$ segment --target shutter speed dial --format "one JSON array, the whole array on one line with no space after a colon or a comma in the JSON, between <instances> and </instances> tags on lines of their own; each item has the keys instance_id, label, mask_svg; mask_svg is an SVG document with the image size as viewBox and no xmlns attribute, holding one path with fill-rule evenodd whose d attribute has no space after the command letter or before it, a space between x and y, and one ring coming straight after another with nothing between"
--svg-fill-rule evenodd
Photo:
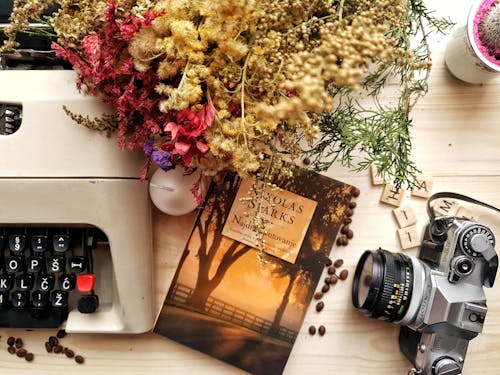
<instances>
[{"instance_id":1,"label":"shutter speed dial","mask_svg":"<svg viewBox=\"0 0 500 375\"><path fill-rule=\"evenodd\" d=\"M495 239L493 234L488 228L481 225L474 225L465 229L463 233L461 234L459 243L463 252L473 257L478 257L483 253L489 248L495 246Z\"/></svg>"}]
</instances>

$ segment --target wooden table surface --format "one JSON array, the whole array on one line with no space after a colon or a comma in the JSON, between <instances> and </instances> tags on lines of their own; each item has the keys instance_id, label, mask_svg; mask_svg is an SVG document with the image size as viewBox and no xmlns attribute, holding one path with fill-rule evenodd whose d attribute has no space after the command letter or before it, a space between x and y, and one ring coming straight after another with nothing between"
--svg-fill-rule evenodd
<instances>
[{"instance_id":1,"label":"wooden table surface","mask_svg":"<svg viewBox=\"0 0 500 375\"><path fill-rule=\"evenodd\" d=\"M357 261L364 250L381 247L394 251L401 251L396 233L397 225L391 213L392 207L378 202L382 188L371 185L368 172L356 174L337 167L329 170L328 175L360 187L361 191L352 226L355 236L346 248L333 247L332 258L343 258L350 273L348 280L335 286L324 298L326 308L319 314L311 305L285 370L285 374L406 374L411 366L400 352L397 339L399 326L367 318L353 308L350 297L352 276ZM450 191L466 194L500 208L500 79L481 86L465 84L451 77L443 64L443 53L448 36L432 37L431 43L434 63L430 81L430 90L413 111L414 127L412 131L415 160L422 171L434 181L433 192ZM53 331L40 330L32 331L0 329L0 374L54 374L71 372L75 374L203 374L235 374L243 372L231 366L152 333L137 335L112 335L68 334L64 344L85 356L86 363L80 366L61 356L48 355L42 344ZM174 273L195 216L191 214L178 218L154 212L156 309L159 310ZM486 290L489 309L483 332L470 343L464 370L464 374L500 374L500 284ZM429 7L436 10L438 15L449 15L458 25L464 21L472 1L428 1ZM26 347L36 355L35 362L29 363L12 357L6 350L5 338L11 335L23 337ZM482 215L480 221L491 228L500 239L500 216L486 209L473 209ZM420 229L426 223L425 200L414 197L406 201L416 209ZM323 337L309 335L307 331L310 324L326 326L327 332Z\"/></svg>"}]
</instances>

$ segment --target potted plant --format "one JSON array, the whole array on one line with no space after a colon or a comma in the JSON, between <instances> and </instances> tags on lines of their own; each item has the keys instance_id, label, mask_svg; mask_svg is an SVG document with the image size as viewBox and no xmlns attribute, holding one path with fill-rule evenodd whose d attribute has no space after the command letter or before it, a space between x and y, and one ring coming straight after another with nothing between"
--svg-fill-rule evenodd
<instances>
[{"instance_id":1,"label":"potted plant","mask_svg":"<svg viewBox=\"0 0 500 375\"><path fill-rule=\"evenodd\" d=\"M497 0L478 0L473 3L468 17L467 24L458 29L451 37L446 49L445 60L446 65L450 72L456 77L466 82L476 84L485 83L493 78L500 77L500 35L500 2Z\"/></svg>"}]
</instances>

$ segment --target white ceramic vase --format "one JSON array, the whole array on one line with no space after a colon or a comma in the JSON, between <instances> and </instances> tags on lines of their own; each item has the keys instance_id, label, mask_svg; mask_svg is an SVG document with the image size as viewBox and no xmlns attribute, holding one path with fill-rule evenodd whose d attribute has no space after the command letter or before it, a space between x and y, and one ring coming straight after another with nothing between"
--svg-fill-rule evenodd
<instances>
[{"instance_id":1,"label":"white ceramic vase","mask_svg":"<svg viewBox=\"0 0 500 375\"><path fill-rule=\"evenodd\" d=\"M458 28L450 38L445 51L445 64L452 75L463 81L474 84L486 83L492 79L500 78L500 66L491 61L483 54L475 36L474 26L477 13L480 8L487 0L476 0L472 6L467 20L467 24Z\"/></svg>"}]
</instances>

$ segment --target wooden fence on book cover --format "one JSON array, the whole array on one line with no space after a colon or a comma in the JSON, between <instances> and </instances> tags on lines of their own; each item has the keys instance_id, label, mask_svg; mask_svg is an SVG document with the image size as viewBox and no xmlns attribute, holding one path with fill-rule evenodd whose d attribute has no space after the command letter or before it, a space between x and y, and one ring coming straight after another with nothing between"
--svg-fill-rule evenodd
<instances>
[{"instance_id":1,"label":"wooden fence on book cover","mask_svg":"<svg viewBox=\"0 0 500 375\"><path fill-rule=\"evenodd\" d=\"M277 332L270 332L273 322L258 316L235 306L227 303L217 298L208 297L203 313L212 317L241 326L259 333L268 335L293 344L299 332L280 326ZM192 287L177 283L170 291L167 298L168 303L180 307L186 307L192 309L186 303L194 291Z\"/></svg>"}]
</instances>

